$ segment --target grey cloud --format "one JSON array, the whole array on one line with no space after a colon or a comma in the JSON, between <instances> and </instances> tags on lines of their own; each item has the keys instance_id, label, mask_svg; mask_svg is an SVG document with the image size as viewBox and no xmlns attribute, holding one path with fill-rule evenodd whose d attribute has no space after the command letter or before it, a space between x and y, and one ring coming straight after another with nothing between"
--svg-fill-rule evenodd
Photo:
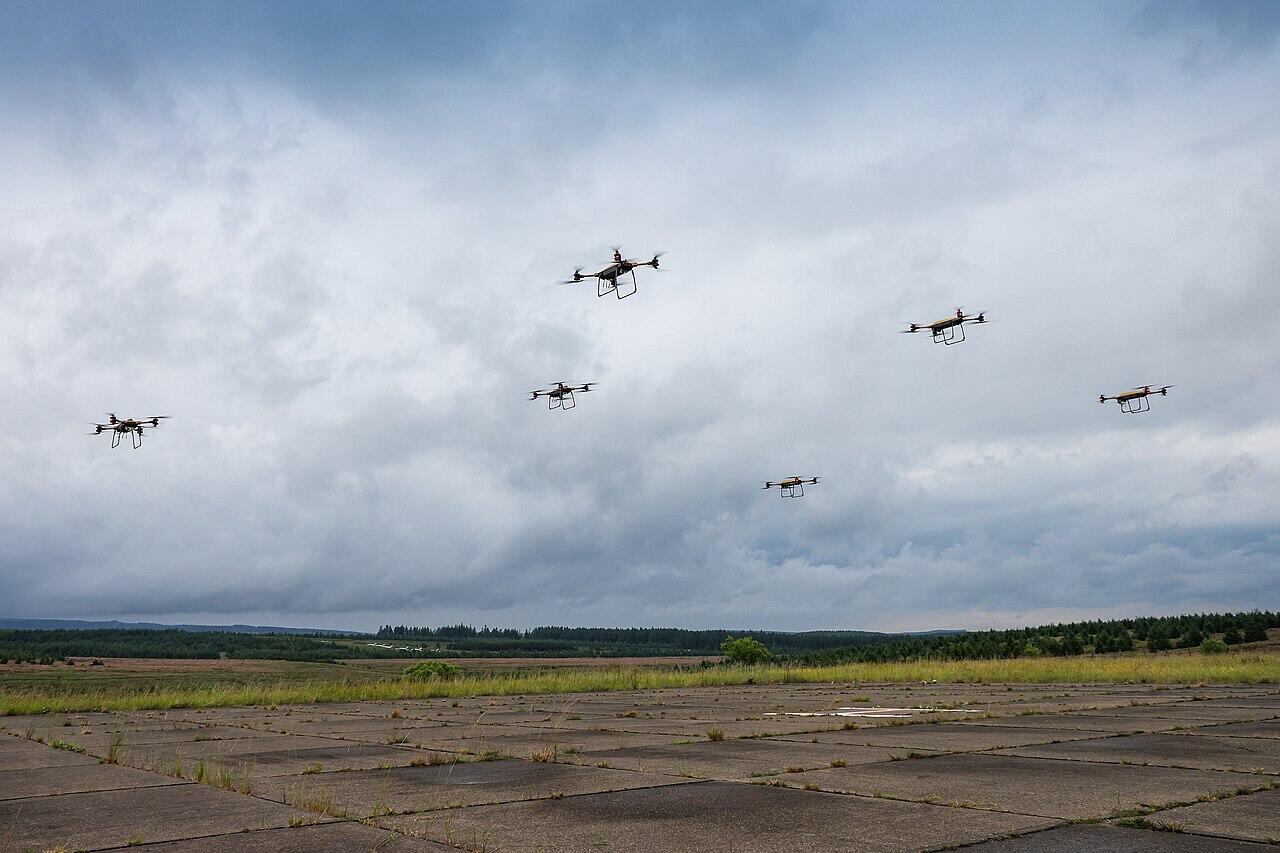
<instances>
[{"instance_id":1,"label":"grey cloud","mask_svg":"<svg viewBox=\"0 0 1280 853\"><path fill-rule=\"evenodd\" d=\"M0 177L18 189L0 200L0 214L17 224L0 241L0 393L57 427L0 439L0 569L15 615L205 617L305 623L443 622L724 625L771 627L950 627L1152 609L1269 606L1277 558L1275 370L1264 326L1238 326L1274 303L1274 109L1206 71L1213 109L1186 97L1179 68L1118 32L1097 54L1097 76L1022 82L1021 67L951 68L946 82L926 63L945 36L923 28L913 49L896 40L856 59L798 54L785 74L770 52L729 82L715 63L680 81L681 62L698 63L695 20L675 19L645 51L676 54L668 73L551 60L495 75L469 46L436 64L396 56L338 89L356 93L394 76L401 109L314 94L315 83L234 61L223 75L137 44L133 61L52 126L25 118L1 145L30 156L0 159ZM642 271L639 295L621 302L550 282L621 240L629 253L669 249L665 274ZM126 405L176 414L140 451L111 451L74 424ZM895 332L899 321L933 319L960 303L999 319L948 350ZM1178 383L1148 417L1124 418L1095 395L1146 380ZM555 379L601 382L571 414L550 413L526 392ZM825 477L804 501L782 501L759 483L792 472ZM844 19L790 30L774 51L837 37ZM745 51L768 40L768 15L728 27ZM1141 73L1148 82L1093 110L1108 81ZM492 43L522 43L506 29Z\"/></svg>"}]
</instances>

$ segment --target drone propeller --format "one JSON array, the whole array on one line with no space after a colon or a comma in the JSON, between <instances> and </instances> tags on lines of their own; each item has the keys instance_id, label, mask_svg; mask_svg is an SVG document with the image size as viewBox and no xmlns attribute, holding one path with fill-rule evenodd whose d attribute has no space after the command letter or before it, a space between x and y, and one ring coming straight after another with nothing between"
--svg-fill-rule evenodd
<instances>
[{"instance_id":1,"label":"drone propeller","mask_svg":"<svg viewBox=\"0 0 1280 853\"><path fill-rule=\"evenodd\" d=\"M660 269L659 259L667 252L663 251L655 253L649 263L656 271Z\"/></svg>"}]
</instances>

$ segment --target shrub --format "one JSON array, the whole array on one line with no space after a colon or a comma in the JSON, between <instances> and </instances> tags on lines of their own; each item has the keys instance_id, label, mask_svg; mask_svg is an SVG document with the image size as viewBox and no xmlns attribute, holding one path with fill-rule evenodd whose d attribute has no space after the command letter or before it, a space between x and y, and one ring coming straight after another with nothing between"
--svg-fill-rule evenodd
<instances>
[{"instance_id":1,"label":"shrub","mask_svg":"<svg viewBox=\"0 0 1280 853\"><path fill-rule=\"evenodd\" d=\"M1237 645L1243 642L1243 638L1236 628L1232 626L1224 633L1223 642L1227 645Z\"/></svg>"},{"instance_id":2,"label":"shrub","mask_svg":"<svg viewBox=\"0 0 1280 853\"><path fill-rule=\"evenodd\" d=\"M748 665L762 663L772 660L773 656L769 650L757 640L751 637L736 638L729 635L721 644L721 648L725 655L727 663Z\"/></svg>"},{"instance_id":3,"label":"shrub","mask_svg":"<svg viewBox=\"0 0 1280 853\"><path fill-rule=\"evenodd\" d=\"M1264 641L1268 639L1267 633L1265 625L1258 621L1254 621L1249 624L1244 635L1244 642L1251 642Z\"/></svg>"},{"instance_id":4,"label":"shrub","mask_svg":"<svg viewBox=\"0 0 1280 853\"><path fill-rule=\"evenodd\" d=\"M403 672L402 679L408 681L447 680L455 679L461 675L461 669L457 666L444 661L423 661L407 666Z\"/></svg>"},{"instance_id":5,"label":"shrub","mask_svg":"<svg viewBox=\"0 0 1280 853\"><path fill-rule=\"evenodd\" d=\"M1032 643L1027 643L1021 653L1023 657L1037 658L1044 656L1044 651L1038 646Z\"/></svg>"},{"instance_id":6,"label":"shrub","mask_svg":"<svg viewBox=\"0 0 1280 853\"><path fill-rule=\"evenodd\" d=\"M1201 651L1206 654L1218 654L1228 652L1228 647L1225 642L1212 638L1205 638L1200 645Z\"/></svg>"}]
</instances>

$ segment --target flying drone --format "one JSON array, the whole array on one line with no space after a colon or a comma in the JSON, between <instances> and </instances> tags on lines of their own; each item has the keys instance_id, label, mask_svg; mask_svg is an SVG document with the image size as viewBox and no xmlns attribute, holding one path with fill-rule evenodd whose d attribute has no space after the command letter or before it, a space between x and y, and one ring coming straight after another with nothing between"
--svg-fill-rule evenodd
<instances>
[{"instance_id":1,"label":"flying drone","mask_svg":"<svg viewBox=\"0 0 1280 853\"><path fill-rule=\"evenodd\" d=\"M108 413L108 423L104 424L94 423L95 431L89 435L98 435L109 431L112 435L111 448L119 447L123 436L127 434L132 436L132 445L135 450L141 448L144 429L149 428L153 429L159 426L159 421L171 416L155 416L140 419L132 418L119 419L114 413Z\"/></svg>"},{"instance_id":2,"label":"flying drone","mask_svg":"<svg viewBox=\"0 0 1280 853\"><path fill-rule=\"evenodd\" d=\"M614 247L613 260L597 272L582 273L582 268L576 268L571 278L558 283L565 284L572 284L595 278L598 282L598 296L602 297L613 291L619 300L635 293L637 288L635 268L651 265L656 271L659 267L659 258L665 253L659 252L654 254L650 261L623 258L619 247ZM629 273L631 281L629 290L619 284Z\"/></svg>"},{"instance_id":3,"label":"flying drone","mask_svg":"<svg viewBox=\"0 0 1280 853\"><path fill-rule=\"evenodd\" d=\"M780 487L780 496L784 498L790 497L794 498L804 496L804 484L817 484L819 480L817 476L808 479L797 476L792 476L779 481L766 481L762 489L766 490L775 486Z\"/></svg>"},{"instance_id":4,"label":"flying drone","mask_svg":"<svg viewBox=\"0 0 1280 853\"><path fill-rule=\"evenodd\" d=\"M1113 396L1099 395L1099 402L1104 403L1108 400L1116 400L1123 413L1142 413L1150 410L1149 396L1155 394L1167 396L1167 390L1174 386L1168 385L1157 388L1147 385L1143 385Z\"/></svg>"},{"instance_id":5,"label":"flying drone","mask_svg":"<svg viewBox=\"0 0 1280 853\"><path fill-rule=\"evenodd\" d=\"M576 406L574 392L587 392L591 390L591 385L599 384L592 382L583 384L579 386L567 385L563 382L557 382L549 389L531 391L531 400L535 400L542 396L547 396L549 410L559 409L568 410Z\"/></svg>"},{"instance_id":6,"label":"flying drone","mask_svg":"<svg viewBox=\"0 0 1280 853\"><path fill-rule=\"evenodd\" d=\"M903 333L914 333L929 330L934 343L942 343L947 346L965 341L963 324L971 322L981 324L986 323L985 312L980 312L976 314L965 314L961 308L957 308L955 314L926 324L909 323Z\"/></svg>"}]
</instances>

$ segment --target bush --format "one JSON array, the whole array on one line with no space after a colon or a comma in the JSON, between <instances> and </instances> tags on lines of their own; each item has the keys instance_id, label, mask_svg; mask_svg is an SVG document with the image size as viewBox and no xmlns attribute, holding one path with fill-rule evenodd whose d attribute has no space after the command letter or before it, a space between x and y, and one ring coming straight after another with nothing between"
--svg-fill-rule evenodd
<instances>
[{"instance_id":1,"label":"bush","mask_svg":"<svg viewBox=\"0 0 1280 853\"><path fill-rule=\"evenodd\" d=\"M1237 645L1243 642L1243 638L1235 627L1231 626L1224 634L1223 641L1226 645Z\"/></svg>"},{"instance_id":2,"label":"bush","mask_svg":"<svg viewBox=\"0 0 1280 853\"><path fill-rule=\"evenodd\" d=\"M1042 657L1044 655L1044 651L1038 646L1032 643L1028 643L1023 649L1021 654L1025 657L1036 658Z\"/></svg>"},{"instance_id":3,"label":"bush","mask_svg":"<svg viewBox=\"0 0 1280 853\"><path fill-rule=\"evenodd\" d=\"M444 661L423 661L407 666L403 672L402 679L408 681L447 680L451 680L460 676L462 671L459 667Z\"/></svg>"},{"instance_id":4,"label":"bush","mask_svg":"<svg viewBox=\"0 0 1280 853\"><path fill-rule=\"evenodd\" d=\"M1228 652L1228 647L1225 642L1212 638L1205 638L1200 645L1201 651L1206 654L1218 654Z\"/></svg>"},{"instance_id":5,"label":"bush","mask_svg":"<svg viewBox=\"0 0 1280 853\"><path fill-rule=\"evenodd\" d=\"M747 665L768 662L774 657L765 646L752 637L735 638L729 635L721 644L721 648L725 655L726 661L730 663Z\"/></svg>"},{"instance_id":6,"label":"bush","mask_svg":"<svg viewBox=\"0 0 1280 853\"><path fill-rule=\"evenodd\" d=\"M1255 621L1247 626L1244 638L1244 642L1251 642L1264 641L1268 639L1266 628L1261 622Z\"/></svg>"}]
</instances>

